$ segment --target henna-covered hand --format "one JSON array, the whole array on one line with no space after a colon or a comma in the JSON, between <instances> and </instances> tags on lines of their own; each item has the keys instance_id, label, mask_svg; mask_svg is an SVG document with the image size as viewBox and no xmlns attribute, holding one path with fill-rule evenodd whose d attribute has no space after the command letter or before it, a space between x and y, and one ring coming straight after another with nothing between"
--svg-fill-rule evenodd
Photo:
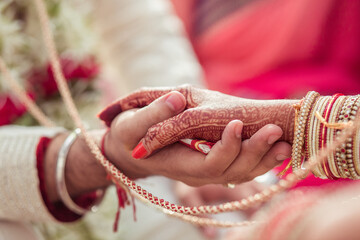
<instances>
[{"instance_id":1,"label":"henna-covered hand","mask_svg":"<svg viewBox=\"0 0 360 240\"><path fill-rule=\"evenodd\" d=\"M140 109L127 111L119 115L112 121L110 130L105 138L104 145L105 156L128 176L133 179L155 175L161 175L184 182L189 185L196 186L212 183L220 184L229 183L240 183L251 179L268 171L277 165L281 164L284 159L290 155L291 148L286 142L274 142L282 136L282 131L279 127L270 124L260 129L249 139L242 141L241 136L243 124L238 120L231 121L225 128L219 141L214 145L208 155L195 151L179 143L167 146L149 157L144 161L134 159L131 154L132 150L150 127L176 115L184 110L186 103L184 96L178 92L171 92L154 101L150 105Z\"/></svg>"},{"instance_id":2,"label":"henna-covered hand","mask_svg":"<svg viewBox=\"0 0 360 240\"><path fill-rule=\"evenodd\" d=\"M274 124L280 127L284 133L281 139L291 143L293 138L293 133L294 111L292 106L297 100L253 100L235 97L213 91L186 86L182 86L175 88L144 88L114 102L100 113L99 116L108 126L116 116L123 111L135 108L140 108L148 105L156 99L171 91L176 90L183 94L186 100L186 106L185 111L171 118L152 126L134 151L135 157L140 158L150 155L154 151L167 145L174 143L183 138L189 138L202 139L215 142L219 140L226 125L231 121L235 119L240 119L244 124L244 128L242 132L242 138L247 139L254 135L261 128L268 124Z\"/></svg>"}]
</instances>

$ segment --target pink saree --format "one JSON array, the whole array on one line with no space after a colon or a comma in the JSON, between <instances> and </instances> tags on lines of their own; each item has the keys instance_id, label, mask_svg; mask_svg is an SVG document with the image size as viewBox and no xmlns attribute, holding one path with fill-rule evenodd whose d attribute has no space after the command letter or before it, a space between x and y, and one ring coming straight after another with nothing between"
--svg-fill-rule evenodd
<instances>
[{"instance_id":1,"label":"pink saree","mask_svg":"<svg viewBox=\"0 0 360 240\"><path fill-rule=\"evenodd\" d=\"M315 1L309 0L252 0L223 16L219 17L219 9L223 7L224 3L213 4L218 11L211 9L203 14L203 18L198 17L198 2L193 0L173 0L176 12L183 21L194 49L203 68L208 88L233 95L250 98L264 99L301 98L310 90L314 90L324 95L330 95L335 93L354 94L360 94L360 1L328 0ZM311 186L331 182L310 176L298 184L304 186ZM199 19L209 22L209 18L206 14L218 14L217 20L200 30L196 27ZM240 1L231 0L235 3Z\"/></svg>"}]
</instances>

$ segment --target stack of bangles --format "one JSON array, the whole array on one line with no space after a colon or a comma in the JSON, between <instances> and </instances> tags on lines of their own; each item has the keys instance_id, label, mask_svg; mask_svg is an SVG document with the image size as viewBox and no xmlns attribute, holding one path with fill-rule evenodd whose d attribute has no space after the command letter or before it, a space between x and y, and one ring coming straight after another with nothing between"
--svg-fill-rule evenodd
<instances>
[{"instance_id":1,"label":"stack of bangles","mask_svg":"<svg viewBox=\"0 0 360 240\"><path fill-rule=\"evenodd\" d=\"M302 166L309 158L318 154L320 150L336 140L342 129L346 127L347 123L356 119L360 102L360 95L352 96L345 96L341 94L336 94L332 96L320 96L317 92L311 91L306 96L300 103L294 106L296 111L293 147L291 163L293 172L301 168ZM317 177L324 179L331 179L335 180L341 178L360 179L359 148L359 134L353 134L333 153L328 155L324 161L318 163L313 170L313 174Z\"/></svg>"},{"instance_id":2,"label":"stack of bangles","mask_svg":"<svg viewBox=\"0 0 360 240\"><path fill-rule=\"evenodd\" d=\"M279 175L284 174L291 165L293 173L302 168L303 164L310 159L310 157L315 156L330 143L336 141L337 137L350 121L354 121L358 113L360 102L360 95L352 96L345 96L342 94L336 94L332 96L320 96L316 91L310 91L298 104L294 105L295 111L295 120L294 137L292 149L292 155L290 163ZM329 155L325 161L318 163L312 171L315 176L324 179L331 179L335 180L341 178L360 179L359 144L359 134L353 134L335 152ZM213 144L202 140L182 139L181 142L189 147L206 154L209 152Z\"/></svg>"}]
</instances>

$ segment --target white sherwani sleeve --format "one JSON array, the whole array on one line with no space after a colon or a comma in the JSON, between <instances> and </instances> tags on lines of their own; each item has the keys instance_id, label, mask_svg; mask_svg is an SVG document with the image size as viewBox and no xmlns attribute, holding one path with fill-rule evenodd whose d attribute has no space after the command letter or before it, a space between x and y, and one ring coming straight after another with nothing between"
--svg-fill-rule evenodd
<instances>
[{"instance_id":1,"label":"white sherwani sleeve","mask_svg":"<svg viewBox=\"0 0 360 240\"><path fill-rule=\"evenodd\" d=\"M47 210L46 206L44 205L39 187L39 182L36 164L36 149L40 138L44 136L51 137L64 129L58 128L30 127L8 126L0 127L0 187L1 191L0 204L0 220L10 220L28 222L43 222L51 220L56 221Z\"/></svg>"},{"instance_id":2,"label":"white sherwani sleeve","mask_svg":"<svg viewBox=\"0 0 360 240\"><path fill-rule=\"evenodd\" d=\"M98 1L94 0L94 23L101 43L98 50L102 60L105 64L107 73L111 73L110 78L118 79L112 86L116 85L121 94L133 91L139 87L176 86L187 83L196 86L203 86L203 73L190 43L185 34L181 21L177 18L173 12L171 3L166 0L116 0Z\"/></svg>"}]
</instances>

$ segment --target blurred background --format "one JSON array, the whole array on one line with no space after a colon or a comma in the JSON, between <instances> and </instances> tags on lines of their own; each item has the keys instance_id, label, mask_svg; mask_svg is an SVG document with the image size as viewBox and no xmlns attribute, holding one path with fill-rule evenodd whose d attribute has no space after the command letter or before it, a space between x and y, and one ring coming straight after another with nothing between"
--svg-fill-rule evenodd
<instances>
[{"instance_id":1,"label":"blurred background","mask_svg":"<svg viewBox=\"0 0 360 240\"><path fill-rule=\"evenodd\" d=\"M92 128L103 127L95 117L97 112L113 100L141 87L158 86L175 86L186 83L242 97L262 99L301 98L311 89L324 94L333 94L339 92L346 94L358 94L360 89L360 0L225 0L102 0L46 0L51 23L64 72L77 106L86 124ZM0 0L0 53L12 70L12 74L22 83L28 93L47 114L61 126L72 128L73 124L69 119L60 100L49 61L42 42L39 23L32 0ZM137 203L137 222L132 222L132 208L121 212L120 230L116 233L111 232L117 205L114 189L110 189L99 213L86 216L82 221L68 226L52 224L37 225L41 237L48 239L204 239L197 228L168 217L143 204ZM0 125L10 124L37 125L36 121L27 113L25 108L9 91L8 86L0 81ZM139 181L141 185L169 201L178 201L174 192L173 182L159 177ZM324 183L310 177L303 185L319 186ZM218 197L215 201L231 200Z\"/></svg>"}]
</instances>

